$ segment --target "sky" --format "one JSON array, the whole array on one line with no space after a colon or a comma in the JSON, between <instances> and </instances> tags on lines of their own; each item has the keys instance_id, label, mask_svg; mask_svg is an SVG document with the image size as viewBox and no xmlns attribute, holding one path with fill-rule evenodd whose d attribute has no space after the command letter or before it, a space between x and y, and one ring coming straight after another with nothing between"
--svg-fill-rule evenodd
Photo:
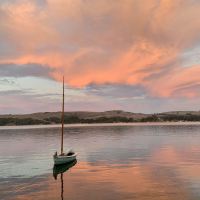
<instances>
[{"instance_id":1,"label":"sky","mask_svg":"<svg viewBox=\"0 0 200 200\"><path fill-rule=\"evenodd\" d=\"M57 111L61 110L62 76L65 75L65 92L66 96L65 111L91 111L122 110L140 113L153 113L177 110L200 110L200 22L199 18L200 0L63 0L0 0L0 114L33 113L31 112Z\"/></svg>"}]
</instances>

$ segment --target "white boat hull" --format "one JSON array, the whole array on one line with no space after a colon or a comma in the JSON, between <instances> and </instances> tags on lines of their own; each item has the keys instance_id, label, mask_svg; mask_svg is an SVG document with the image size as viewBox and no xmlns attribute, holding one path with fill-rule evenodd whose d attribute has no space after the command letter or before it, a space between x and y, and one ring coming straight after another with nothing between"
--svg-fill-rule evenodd
<instances>
[{"instance_id":1,"label":"white boat hull","mask_svg":"<svg viewBox=\"0 0 200 200\"><path fill-rule=\"evenodd\" d=\"M74 155L60 155L52 157L54 158L54 164L57 165L68 163L73 161L77 159L76 158L77 154L72 154Z\"/></svg>"}]
</instances>

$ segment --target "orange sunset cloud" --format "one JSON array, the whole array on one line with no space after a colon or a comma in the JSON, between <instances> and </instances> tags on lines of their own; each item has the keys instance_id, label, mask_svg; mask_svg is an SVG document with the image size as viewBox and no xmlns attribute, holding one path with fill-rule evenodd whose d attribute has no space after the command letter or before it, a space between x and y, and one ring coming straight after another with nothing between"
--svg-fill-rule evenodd
<instances>
[{"instance_id":1,"label":"orange sunset cloud","mask_svg":"<svg viewBox=\"0 0 200 200\"><path fill-rule=\"evenodd\" d=\"M199 85L200 79L198 75L200 71L200 65L191 63L189 67L184 67L181 56L183 52L190 50L200 41L199 30L200 32L200 22L198 18L200 7L200 3L196 1L174 0L152 0L148 1L142 0L121 0L117 1L113 0L108 1L104 0L100 1L65 0L46 0L43 6L32 1L25 0L15 3L3 3L0 8L2 15L0 25L0 30L3 35L3 38L12 43L12 50L8 50L8 54L1 56L0 63L3 64L8 63L21 64L25 65L29 63L33 63L42 65L48 68L53 69L49 76L56 80L61 80L63 73L66 78L66 83L75 87L83 87L92 83L99 84L117 84L140 85L147 89L150 95L161 97L194 97L199 96Z\"/></svg>"}]
</instances>

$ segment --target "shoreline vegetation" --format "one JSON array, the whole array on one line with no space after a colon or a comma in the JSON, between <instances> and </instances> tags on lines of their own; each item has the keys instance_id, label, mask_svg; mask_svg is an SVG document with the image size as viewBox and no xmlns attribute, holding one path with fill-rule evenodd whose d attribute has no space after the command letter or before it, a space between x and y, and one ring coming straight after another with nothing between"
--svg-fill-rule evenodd
<instances>
[{"instance_id":1,"label":"shoreline vegetation","mask_svg":"<svg viewBox=\"0 0 200 200\"><path fill-rule=\"evenodd\" d=\"M109 123L107 124L114 123L131 123L154 122L200 122L200 111L177 111L161 113L151 114L134 113L118 110L99 112L83 112L85 111L78 112L65 112L64 117L64 124L104 124ZM0 115L0 126L8 126L29 125L46 125L61 124L61 112L45 112L43 113L38 113L19 115Z\"/></svg>"}]
</instances>

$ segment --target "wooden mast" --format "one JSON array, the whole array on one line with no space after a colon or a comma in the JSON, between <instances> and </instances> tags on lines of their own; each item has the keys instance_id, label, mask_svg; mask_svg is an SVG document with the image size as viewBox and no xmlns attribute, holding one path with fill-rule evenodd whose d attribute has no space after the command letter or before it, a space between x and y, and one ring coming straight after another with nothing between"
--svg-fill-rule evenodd
<instances>
[{"instance_id":1,"label":"wooden mast","mask_svg":"<svg viewBox=\"0 0 200 200\"><path fill-rule=\"evenodd\" d=\"M62 109L62 127L61 140L61 156L63 153L63 141L64 127L64 75L63 77L63 96Z\"/></svg>"}]
</instances>

